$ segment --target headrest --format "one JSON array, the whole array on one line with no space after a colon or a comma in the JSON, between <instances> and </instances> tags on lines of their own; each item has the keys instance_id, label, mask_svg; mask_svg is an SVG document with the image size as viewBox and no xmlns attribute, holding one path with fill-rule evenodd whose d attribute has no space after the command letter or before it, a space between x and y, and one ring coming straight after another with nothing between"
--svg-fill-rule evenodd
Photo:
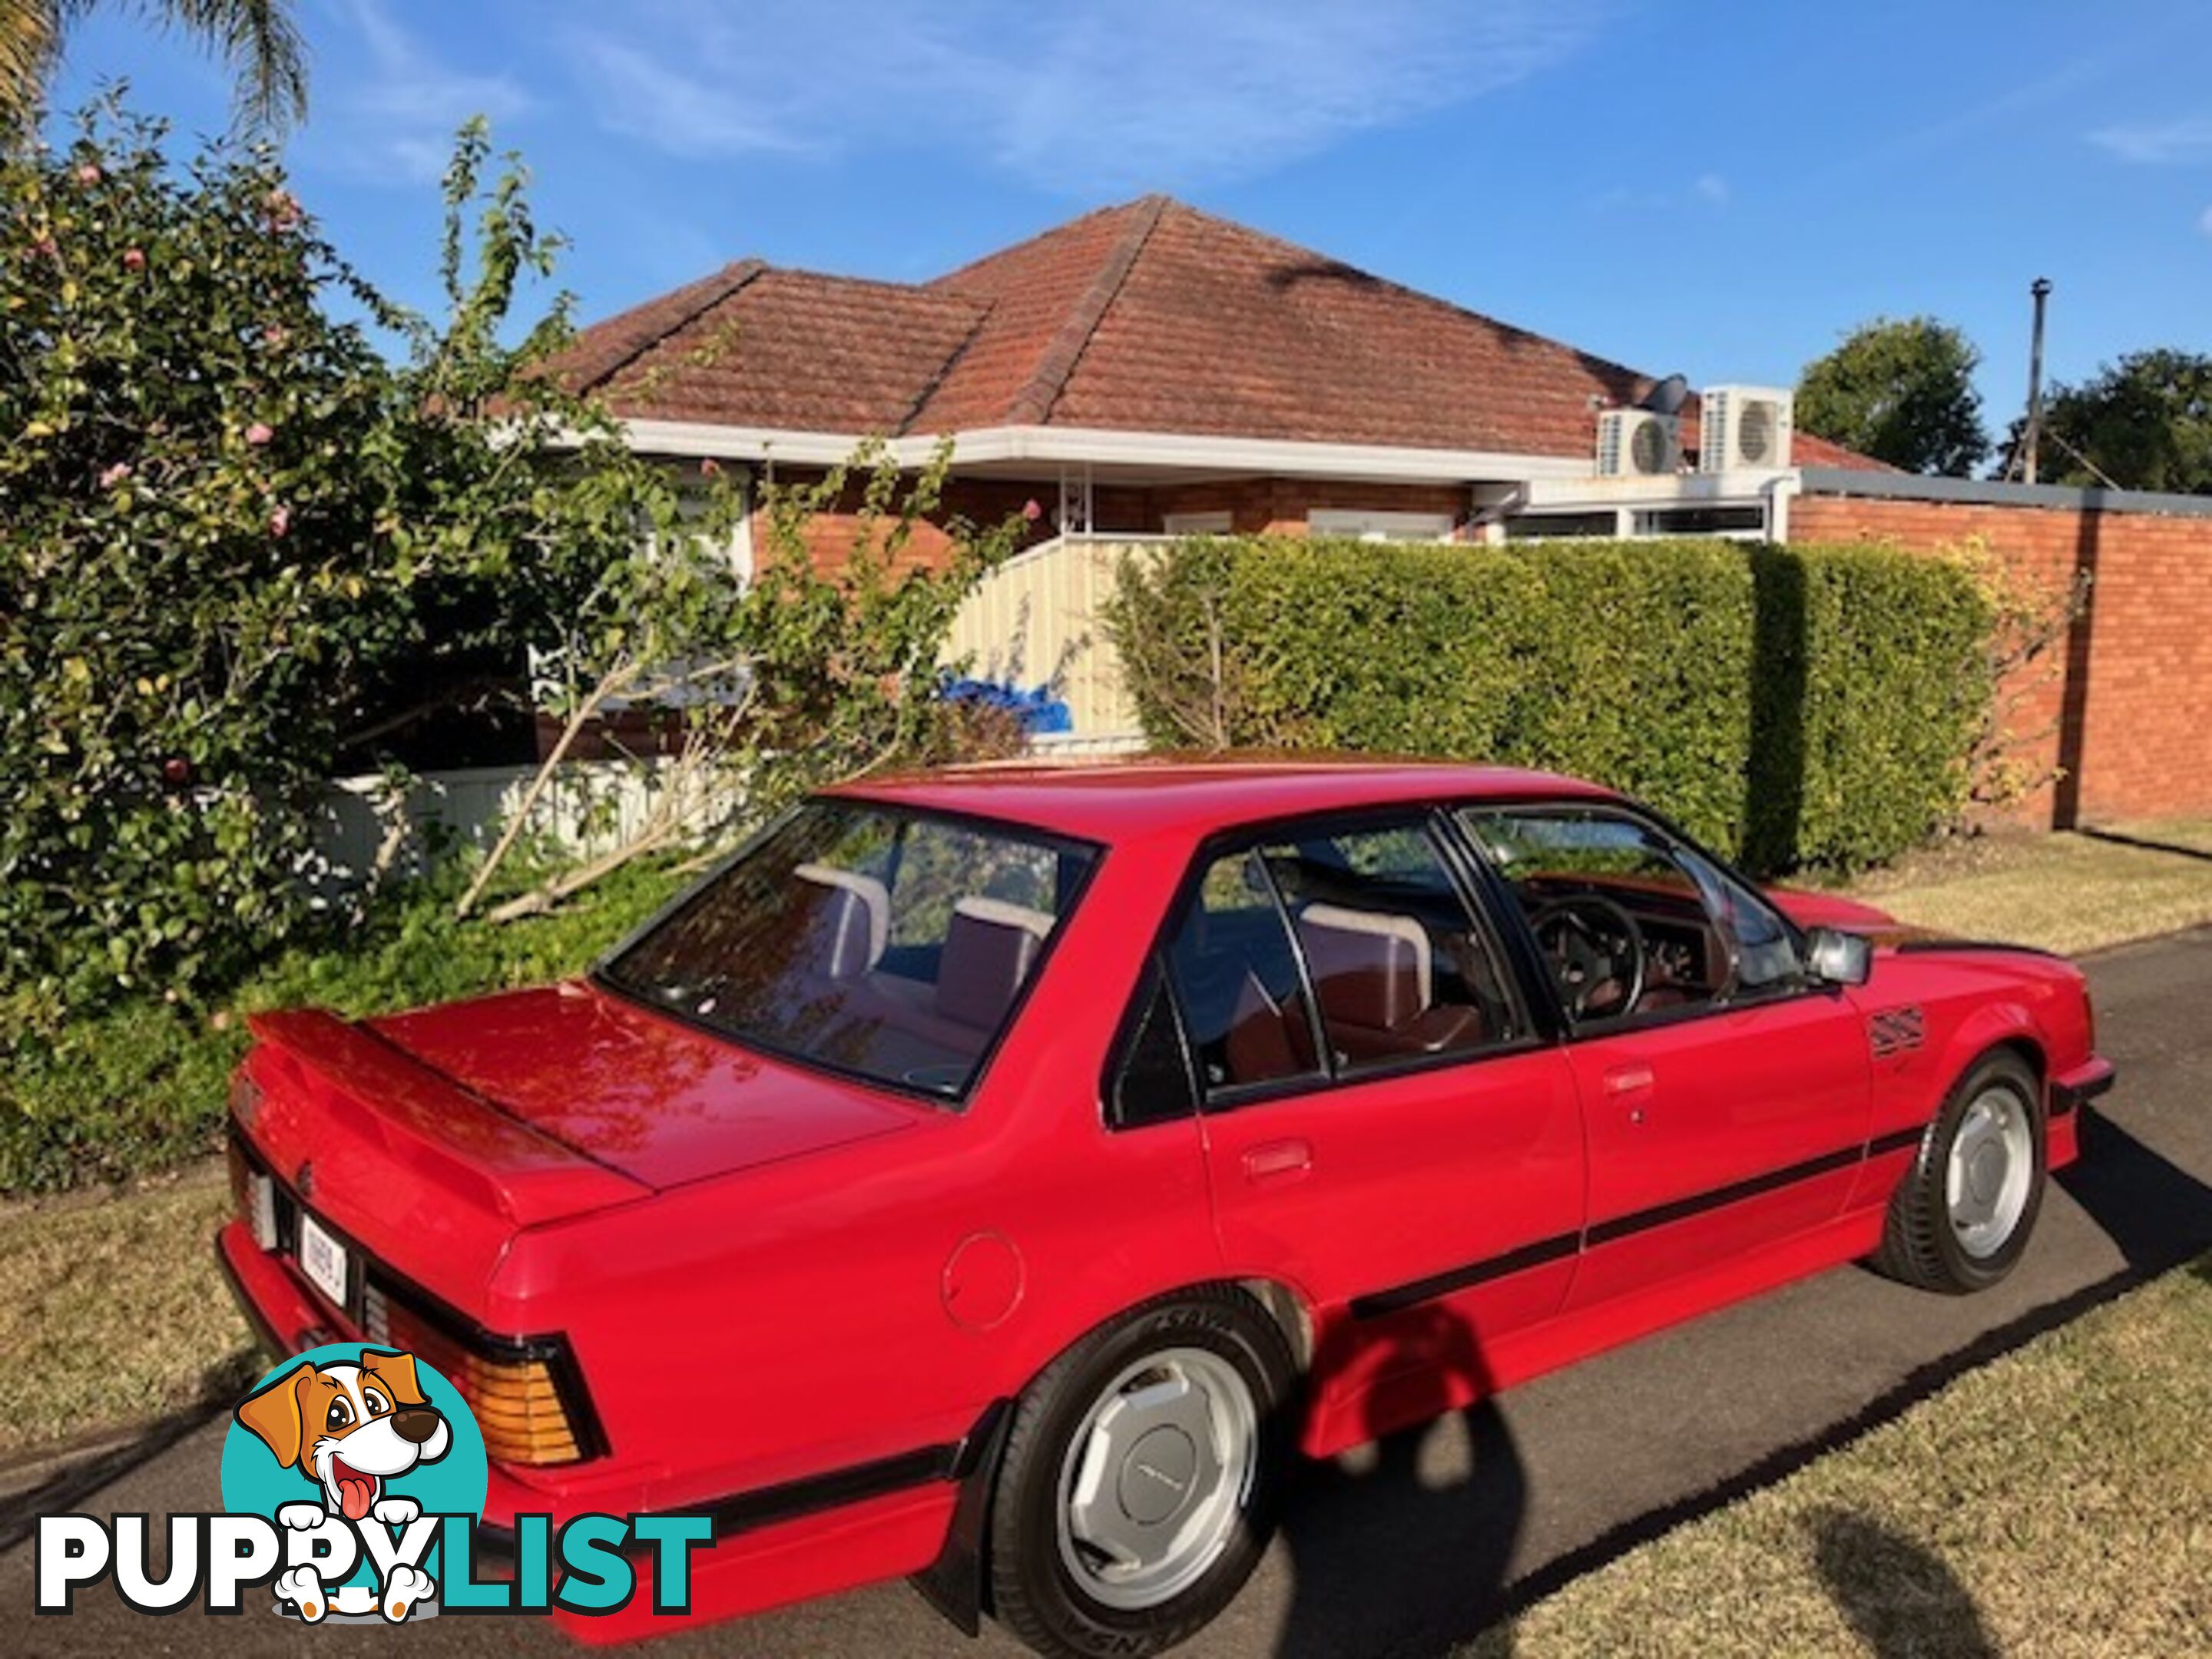
<instances>
[{"instance_id":1,"label":"headrest","mask_svg":"<svg viewBox=\"0 0 2212 1659\"><path fill-rule=\"evenodd\" d=\"M996 899L966 896L957 902L941 952L936 992L936 1012L945 1019L984 1030L996 1030L1025 981L1052 927L1052 918L1042 912Z\"/></svg>"},{"instance_id":2,"label":"headrest","mask_svg":"<svg viewBox=\"0 0 2212 1659\"><path fill-rule=\"evenodd\" d=\"M1299 912L1297 924L1324 1019L1377 1030L1394 1030L1419 1017L1430 1007L1432 993L1431 949L1426 930L1413 917L1316 903Z\"/></svg>"},{"instance_id":3,"label":"headrest","mask_svg":"<svg viewBox=\"0 0 2212 1659\"><path fill-rule=\"evenodd\" d=\"M889 939L890 898L883 882L872 877L811 862L796 867L795 875L824 890L817 903L810 907L805 923L811 933L809 955L823 972L836 979L851 978L872 969L883 955Z\"/></svg>"}]
</instances>

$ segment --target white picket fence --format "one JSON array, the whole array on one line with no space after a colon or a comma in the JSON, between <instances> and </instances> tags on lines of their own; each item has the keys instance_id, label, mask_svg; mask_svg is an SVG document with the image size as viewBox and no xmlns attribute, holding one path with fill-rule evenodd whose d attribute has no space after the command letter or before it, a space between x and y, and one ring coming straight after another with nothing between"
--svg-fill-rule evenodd
<instances>
[{"instance_id":1,"label":"white picket fence","mask_svg":"<svg viewBox=\"0 0 2212 1659\"><path fill-rule=\"evenodd\" d=\"M404 794L395 794L380 775L337 779L327 785L319 810L314 860L306 874L312 884L346 887L363 881L381 865L391 873L421 873L435 857L463 848L488 849L520 805L537 768L520 765L431 772L415 775ZM662 763L577 762L565 765L532 807L526 835L565 854L585 857L619 844L634 834L652 810L663 782ZM1048 734L1031 740L1039 759L1074 759L1127 753L1143 747L1139 736L1110 734ZM702 811L700 822L714 823L717 814Z\"/></svg>"},{"instance_id":2,"label":"white picket fence","mask_svg":"<svg viewBox=\"0 0 2212 1659\"><path fill-rule=\"evenodd\" d=\"M431 772L415 775L404 793L394 793L380 775L335 779L326 788L318 815L316 881L348 884L362 880L380 864L396 872L419 872L434 854L465 848L488 848L520 805L538 768L520 765ZM587 855L615 845L635 831L651 810L659 784L656 763L578 762L564 765L532 807L526 833L568 854Z\"/></svg>"}]
</instances>

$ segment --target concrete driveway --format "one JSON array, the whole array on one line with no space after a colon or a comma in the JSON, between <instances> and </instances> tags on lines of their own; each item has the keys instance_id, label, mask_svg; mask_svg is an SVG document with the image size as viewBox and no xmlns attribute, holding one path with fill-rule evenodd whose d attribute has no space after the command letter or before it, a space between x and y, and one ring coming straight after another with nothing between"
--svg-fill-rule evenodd
<instances>
[{"instance_id":1,"label":"concrete driveway","mask_svg":"<svg viewBox=\"0 0 2212 1659\"><path fill-rule=\"evenodd\" d=\"M1522 1388L1496 1403L1308 1474L1277 1545L1235 1607L1187 1650L1194 1656L1437 1654L1514 1606L1605 1561L1638 1541L1779 1476L1863 1428L1886 1419L1966 1370L2212 1244L2212 930L2108 953L2090 964L2104 1050L2121 1065L2122 1082L2085 1125L2086 1159L2048 1202L2023 1267L1994 1293L1965 1300L1917 1294L1854 1267L1835 1271ZM106 1585L80 1594L71 1619L33 1619L27 1516L40 1510L162 1512L215 1508L220 1420L0 1505L0 1650L100 1656L129 1650L232 1657L325 1650L362 1639L261 1618L147 1620L123 1610ZM994 1630L970 1645L900 1583L656 1643L660 1656L1014 1654L1024 1650ZM445 1619L409 1631L407 1653L425 1656L576 1651L547 1627L518 1620Z\"/></svg>"}]
</instances>

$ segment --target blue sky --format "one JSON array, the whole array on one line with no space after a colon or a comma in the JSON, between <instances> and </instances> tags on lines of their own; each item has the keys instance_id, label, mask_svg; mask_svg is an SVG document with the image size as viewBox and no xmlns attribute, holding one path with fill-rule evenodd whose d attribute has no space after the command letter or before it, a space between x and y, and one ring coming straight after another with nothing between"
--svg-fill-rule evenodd
<instances>
[{"instance_id":1,"label":"blue sky","mask_svg":"<svg viewBox=\"0 0 2212 1659\"><path fill-rule=\"evenodd\" d=\"M2143 345L2212 349L2212 8L2197 0L1869 0L1818 6L1791 0L298 0L313 53L313 114L289 146L301 193L356 264L404 299L430 298L438 173L453 126L477 110L533 165L541 217L574 240L562 276L595 318L745 254L847 274L921 279L1091 206L1158 189L1505 319L1656 373L1784 384L1856 319L1926 312L1962 325L1983 349L1990 426L1999 430L2023 397L2028 281L2054 280L2050 362L2061 379ZM198 132L224 125L227 88L217 66L110 7L76 32L57 100L66 106L107 76L128 76L137 102Z\"/></svg>"}]
</instances>

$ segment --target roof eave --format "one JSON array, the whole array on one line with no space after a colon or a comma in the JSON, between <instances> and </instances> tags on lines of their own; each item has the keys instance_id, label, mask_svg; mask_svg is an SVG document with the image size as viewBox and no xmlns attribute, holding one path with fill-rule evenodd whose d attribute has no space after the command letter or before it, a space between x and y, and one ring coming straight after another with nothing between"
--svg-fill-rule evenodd
<instances>
[{"instance_id":1,"label":"roof eave","mask_svg":"<svg viewBox=\"0 0 2212 1659\"><path fill-rule=\"evenodd\" d=\"M957 466L1015 463L1161 468L1406 483L1454 484L1474 482L1588 477L1592 467L1587 456L1564 456L1052 426L981 428L955 434L952 460ZM866 435L635 418L621 423L627 441L643 453L830 466L849 460ZM903 467L924 465L942 440L939 434L914 434L887 441L883 447Z\"/></svg>"}]
</instances>

